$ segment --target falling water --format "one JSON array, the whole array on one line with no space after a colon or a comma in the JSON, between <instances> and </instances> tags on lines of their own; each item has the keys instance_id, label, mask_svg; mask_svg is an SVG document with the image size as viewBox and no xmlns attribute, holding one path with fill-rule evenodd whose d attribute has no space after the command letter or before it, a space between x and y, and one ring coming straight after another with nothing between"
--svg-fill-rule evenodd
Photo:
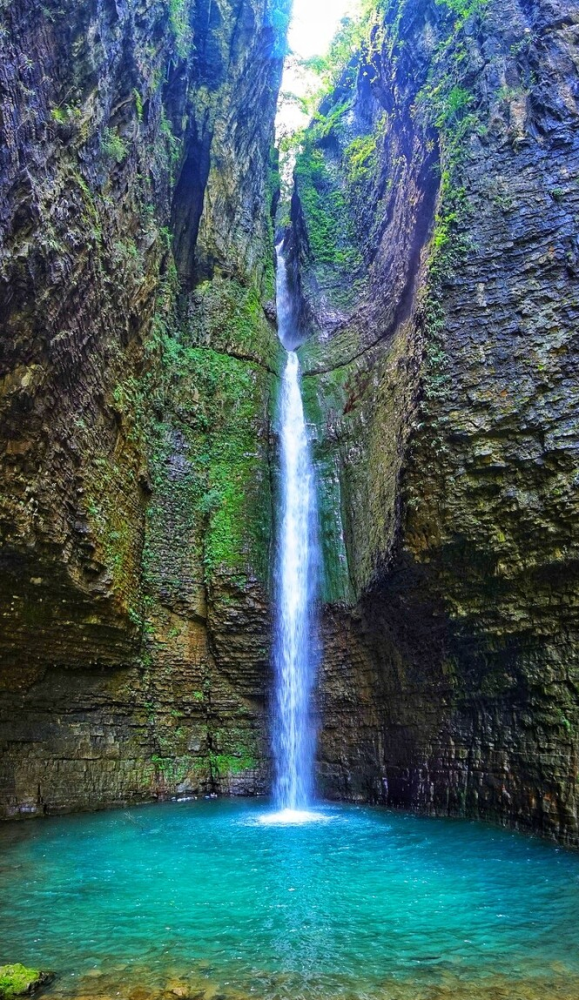
<instances>
[{"instance_id":1,"label":"falling water","mask_svg":"<svg viewBox=\"0 0 579 1000\"><path fill-rule=\"evenodd\" d=\"M280 339L288 351L282 387L280 417L281 447L281 517L278 542L277 583L277 600L278 612L275 649L276 684L276 709L274 729L274 752L276 767L275 798L278 809L298 814L306 809L312 797L315 734L311 710L311 700L315 668L312 637L312 616L317 568L314 479L299 381L299 360L294 350L297 340L283 255L278 248L277 295Z\"/></svg>"}]
</instances>

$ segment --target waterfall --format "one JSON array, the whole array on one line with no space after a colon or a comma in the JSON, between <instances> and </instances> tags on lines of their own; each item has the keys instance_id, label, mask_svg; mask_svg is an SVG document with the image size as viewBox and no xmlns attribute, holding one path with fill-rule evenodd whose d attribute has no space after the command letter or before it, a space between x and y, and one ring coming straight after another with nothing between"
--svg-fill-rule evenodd
<instances>
[{"instance_id":1,"label":"waterfall","mask_svg":"<svg viewBox=\"0 0 579 1000\"><path fill-rule=\"evenodd\" d=\"M299 360L293 348L298 342L283 255L278 247L277 296L280 340L288 351L282 386L280 413L281 471L281 515L279 525L276 576L277 616L274 653L276 691L273 745L276 769L274 796L277 808L298 813L306 809L312 797L315 744L315 731L311 708L312 692L315 676L315 659L313 647L313 613L317 572L316 511L314 479L299 379Z\"/></svg>"}]
</instances>

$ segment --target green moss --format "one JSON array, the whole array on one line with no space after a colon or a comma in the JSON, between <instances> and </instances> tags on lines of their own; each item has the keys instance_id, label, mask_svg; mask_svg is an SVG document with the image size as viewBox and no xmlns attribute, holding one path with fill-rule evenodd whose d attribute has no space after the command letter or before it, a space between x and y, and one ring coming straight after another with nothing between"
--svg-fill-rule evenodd
<instances>
[{"instance_id":1,"label":"green moss","mask_svg":"<svg viewBox=\"0 0 579 1000\"><path fill-rule=\"evenodd\" d=\"M265 432L268 420L267 401L276 378L268 366L276 364L277 340L263 313L260 297L255 286L244 287L235 281L217 277L196 289L196 309L180 330L162 303L150 349L155 356L155 373L144 379L142 391L147 400L146 429L149 475L153 490L148 509L144 561L146 586L150 593L175 601L183 591L183 581L193 579L209 586L219 574L243 581L249 576L268 580L271 508Z\"/></svg>"},{"instance_id":2,"label":"green moss","mask_svg":"<svg viewBox=\"0 0 579 1000\"><path fill-rule=\"evenodd\" d=\"M370 134L356 138L347 146L344 152L346 164L346 173L350 184L355 185L365 181L374 174L377 166L378 156L377 142L379 137L372 131Z\"/></svg>"},{"instance_id":3,"label":"green moss","mask_svg":"<svg viewBox=\"0 0 579 1000\"><path fill-rule=\"evenodd\" d=\"M369 2L363 18L344 25L341 35L342 54L349 52L348 69L340 79L339 88L325 96L307 129L299 136L295 170L296 187L301 206L307 243L308 268L331 305L346 311L361 296L367 284L368 272L364 255L368 247L368 209L374 197L373 188L379 176L380 152L389 118L384 112L378 113L367 134L352 134L361 127L355 115L349 114L355 98L356 77L361 50L368 44L372 31L378 27L378 8L374 2ZM355 38L359 47L357 58L353 58L349 47ZM328 76L334 79L333 69Z\"/></svg>"},{"instance_id":4,"label":"green moss","mask_svg":"<svg viewBox=\"0 0 579 1000\"><path fill-rule=\"evenodd\" d=\"M297 160L296 171L301 204L305 214L309 247L315 262L332 266L347 266L350 262L359 264L359 256L353 246L345 225L346 217L344 194L328 170L322 151L308 142Z\"/></svg>"},{"instance_id":5,"label":"green moss","mask_svg":"<svg viewBox=\"0 0 579 1000\"><path fill-rule=\"evenodd\" d=\"M315 139L310 136L306 140L296 162L296 181L305 222L309 253L314 271L321 285L332 290L332 297L336 304L347 307L359 291L355 278L360 279L363 271L363 259L359 248L355 222L351 204L346 196L342 177L336 165L331 165L322 148L316 145Z\"/></svg>"},{"instance_id":6,"label":"green moss","mask_svg":"<svg viewBox=\"0 0 579 1000\"><path fill-rule=\"evenodd\" d=\"M182 416L187 415L184 422L163 421L152 426L151 472L156 494L161 498L170 490L172 529L183 544L193 540L209 578L218 570L247 572L251 563L264 575L267 571L264 562L269 542L268 508L264 510L261 477L264 459L256 439L258 415L263 404L264 374L257 366L208 348L186 347L176 341L167 341L164 362ZM150 537L158 539L164 537L163 521L167 516L167 505L153 502L149 508ZM183 459L180 474L167 481L174 449L174 435L177 425L180 429ZM178 570L179 558L172 562ZM256 553L261 565L255 566ZM178 572L174 584L179 587Z\"/></svg>"},{"instance_id":7,"label":"green moss","mask_svg":"<svg viewBox=\"0 0 579 1000\"><path fill-rule=\"evenodd\" d=\"M6 1000L10 1000L10 998L32 993L36 989L45 981L46 976L38 970L27 968L21 964L14 964L0 967L0 997Z\"/></svg>"},{"instance_id":8,"label":"green moss","mask_svg":"<svg viewBox=\"0 0 579 1000\"><path fill-rule=\"evenodd\" d=\"M190 0L167 0L169 13L169 21L173 36L177 53L181 58L185 59L193 47L192 42L192 31L190 21Z\"/></svg>"},{"instance_id":9,"label":"green moss","mask_svg":"<svg viewBox=\"0 0 579 1000\"><path fill-rule=\"evenodd\" d=\"M155 754L151 758L151 763L154 769L154 773L157 779L167 784L180 784L188 777L194 782L197 778L197 771L199 767L199 762L189 755L179 756L163 756Z\"/></svg>"},{"instance_id":10,"label":"green moss","mask_svg":"<svg viewBox=\"0 0 579 1000\"><path fill-rule=\"evenodd\" d=\"M196 290L197 308L185 333L192 345L209 345L216 350L244 356L271 367L275 365L277 346L276 338L263 313L261 292L253 285L245 286L238 281L216 277L211 281L204 282ZM273 294L273 287L267 290Z\"/></svg>"},{"instance_id":11,"label":"green moss","mask_svg":"<svg viewBox=\"0 0 579 1000\"><path fill-rule=\"evenodd\" d=\"M128 154L128 147L117 131L107 127L103 130L102 147L104 154L112 159L118 164L122 163Z\"/></svg>"},{"instance_id":12,"label":"green moss","mask_svg":"<svg viewBox=\"0 0 579 1000\"><path fill-rule=\"evenodd\" d=\"M211 753L209 759L213 777L223 777L235 775L247 770L252 770L256 768L257 762L253 756L242 754L238 755L230 754L219 754Z\"/></svg>"}]
</instances>

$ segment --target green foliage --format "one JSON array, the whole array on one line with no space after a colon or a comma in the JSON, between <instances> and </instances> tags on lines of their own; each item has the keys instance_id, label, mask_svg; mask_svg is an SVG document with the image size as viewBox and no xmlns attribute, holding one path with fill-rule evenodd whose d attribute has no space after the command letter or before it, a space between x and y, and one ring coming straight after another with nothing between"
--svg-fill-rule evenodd
<instances>
[{"instance_id":1,"label":"green foliage","mask_svg":"<svg viewBox=\"0 0 579 1000\"><path fill-rule=\"evenodd\" d=\"M164 226L158 230L158 235L163 247L165 252L169 252L172 246L173 242L173 233L169 228Z\"/></svg>"},{"instance_id":2,"label":"green foliage","mask_svg":"<svg viewBox=\"0 0 579 1000\"><path fill-rule=\"evenodd\" d=\"M190 22L190 0L168 0L169 18L170 25L174 38L176 51L180 58L187 58L188 55L192 48L192 34Z\"/></svg>"},{"instance_id":3,"label":"green foliage","mask_svg":"<svg viewBox=\"0 0 579 1000\"><path fill-rule=\"evenodd\" d=\"M122 163L128 153L128 148L118 132L107 127L103 130L102 147L104 153L118 164Z\"/></svg>"},{"instance_id":4,"label":"green foliage","mask_svg":"<svg viewBox=\"0 0 579 1000\"><path fill-rule=\"evenodd\" d=\"M462 21L468 18L473 14L482 10L487 4L489 0L436 0L437 5L446 7Z\"/></svg>"},{"instance_id":5,"label":"green foliage","mask_svg":"<svg viewBox=\"0 0 579 1000\"><path fill-rule=\"evenodd\" d=\"M144 108L142 95L140 93L137 88L133 88L133 94L135 102L135 107L137 114L137 118L140 124L143 118L143 110Z\"/></svg>"},{"instance_id":6,"label":"green foliage","mask_svg":"<svg viewBox=\"0 0 579 1000\"><path fill-rule=\"evenodd\" d=\"M351 105L351 99L337 103L331 100L329 110L323 111L324 101L331 96L339 84L341 89L354 86L359 66L368 50L371 36L379 30L386 0L359 0L356 16L344 17L326 55L300 61L302 68L306 71L308 84L308 95L285 93L284 100L296 104L304 114L312 119L307 130L303 128L282 136L280 143L280 151L282 158L282 211L287 212L286 203L291 195L291 174L296 156L303 150L306 134L321 140L341 131L345 114Z\"/></svg>"},{"instance_id":7,"label":"green foliage","mask_svg":"<svg viewBox=\"0 0 579 1000\"><path fill-rule=\"evenodd\" d=\"M364 177L375 168L377 156L377 140L374 133L371 133L366 136L359 137L353 140L346 148L344 152L346 163L346 169L350 182L355 183L360 176Z\"/></svg>"},{"instance_id":8,"label":"green foliage","mask_svg":"<svg viewBox=\"0 0 579 1000\"><path fill-rule=\"evenodd\" d=\"M90 112L85 114L82 107L75 106L70 104L56 106L50 110L50 115L52 120L59 125L67 126L68 136L68 141L73 142L77 146L85 144L88 139L92 122Z\"/></svg>"},{"instance_id":9,"label":"green foliage","mask_svg":"<svg viewBox=\"0 0 579 1000\"><path fill-rule=\"evenodd\" d=\"M310 99L312 107L318 106L325 95L331 94L339 83L343 86L354 83L359 64L367 50L371 33L380 26L384 11L385 0L361 0L355 15L343 17L326 55L306 59L303 64L305 68L314 72L319 78L319 88Z\"/></svg>"},{"instance_id":10,"label":"green foliage","mask_svg":"<svg viewBox=\"0 0 579 1000\"><path fill-rule=\"evenodd\" d=\"M448 92L443 88L433 90L430 96L436 115L434 119L436 126L440 129L449 127L463 119L466 109L472 104L473 96L465 88L455 85Z\"/></svg>"},{"instance_id":11,"label":"green foliage","mask_svg":"<svg viewBox=\"0 0 579 1000\"><path fill-rule=\"evenodd\" d=\"M164 108L162 108L159 129L161 140L164 144L164 149L166 153L166 161L168 169L173 173L181 157L182 141L174 135L171 122L166 116Z\"/></svg>"},{"instance_id":12,"label":"green foliage","mask_svg":"<svg viewBox=\"0 0 579 1000\"><path fill-rule=\"evenodd\" d=\"M341 128L343 117L351 106L351 101L347 100L332 107L328 113L324 114L318 109L309 128L309 134L313 140L322 140L327 138L332 134L338 134Z\"/></svg>"},{"instance_id":13,"label":"green foliage","mask_svg":"<svg viewBox=\"0 0 579 1000\"><path fill-rule=\"evenodd\" d=\"M267 7L267 12L269 19L269 24L273 29L275 39L273 50L276 57L284 57L287 53L287 39L290 17L290 10L286 0L269 0Z\"/></svg>"},{"instance_id":14,"label":"green foliage","mask_svg":"<svg viewBox=\"0 0 579 1000\"><path fill-rule=\"evenodd\" d=\"M433 285L435 276L431 275L431 281L424 307L424 316L427 335L424 352L424 393L427 400L444 395L449 384L449 377L446 370L447 356L444 347L444 329L445 317L439 296Z\"/></svg>"},{"instance_id":15,"label":"green foliage","mask_svg":"<svg viewBox=\"0 0 579 1000\"><path fill-rule=\"evenodd\" d=\"M343 154L345 174L350 188L355 188L375 178L378 167L380 146L383 140L388 118L385 114L378 118L370 132L366 135L356 137L346 147Z\"/></svg>"},{"instance_id":16,"label":"green foliage","mask_svg":"<svg viewBox=\"0 0 579 1000\"><path fill-rule=\"evenodd\" d=\"M65 105L52 108L50 113L53 120L59 124L67 124L76 122L81 117L82 113L81 109L71 105L67 104Z\"/></svg>"},{"instance_id":17,"label":"green foliage","mask_svg":"<svg viewBox=\"0 0 579 1000\"><path fill-rule=\"evenodd\" d=\"M315 263L325 265L350 268L356 268L363 262L355 243L355 236L343 192L338 180L330 173L322 150L308 137L296 164L296 178L298 183L300 198L306 219L308 242Z\"/></svg>"}]
</instances>

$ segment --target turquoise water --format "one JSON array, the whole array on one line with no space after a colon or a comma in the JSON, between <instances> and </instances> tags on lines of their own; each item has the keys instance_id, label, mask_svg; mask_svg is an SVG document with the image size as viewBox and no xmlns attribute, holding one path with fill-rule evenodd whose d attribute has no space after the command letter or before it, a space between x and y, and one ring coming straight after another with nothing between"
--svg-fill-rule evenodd
<instances>
[{"instance_id":1,"label":"turquoise water","mask_svg":"<svg viewBox=\"0 0 579 1000\"><path fill-rule=\"evenodd\" d=\"M53 993L139 997L173 988L177 995L288 998L353 998L475 995L504 978L521 983L521 992L487 996L579 996L579 857L534 839L469 822L428 819L371 808L323 807L324 821L301 826L262 825L259 819L270 810L264 802L223 800L162 805L0 827L0 964L13 960L59 971ZM452 994L419 992L446 983Z\"/></svg>"}]
</instances>

